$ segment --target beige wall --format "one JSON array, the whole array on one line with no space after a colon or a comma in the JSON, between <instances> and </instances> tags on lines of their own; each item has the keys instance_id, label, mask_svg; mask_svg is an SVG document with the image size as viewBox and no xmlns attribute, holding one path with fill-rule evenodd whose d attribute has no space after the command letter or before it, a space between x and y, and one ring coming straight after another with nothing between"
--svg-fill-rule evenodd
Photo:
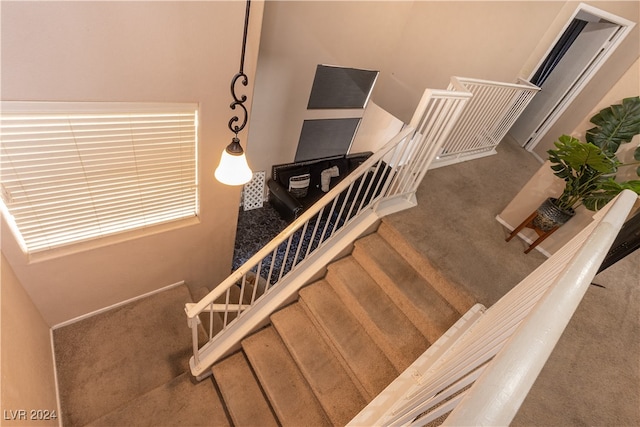
<instances>
[{"instance_id":1,"label":"beige wall","mask_svg":"<svg viewBox=\"0 0 640 427\"><path fill-rule=\"evenodd\" d=\"M2 250L28 293L48 324L52 325L182 280L193 286L214 286L229 274L234 243L240 188L222 186L212 176L221 152L231 139L227 124L232 115L229 83L239 66L245 3L214 1L194 2L170 1L166 2L3 2L1 20L2 57L1 70L1 94L3 100L71 101L195 102L200 104L199 150L201 211L199 224L163 232L45 261L29 263L18 247L4 221L2 225ZM245 68L249 76L255 75L263 2L253 2L251 30ZM245 93L251 97L254 81L252 77ZM245 141L246 129L240 136Z\"/></svg>"},{"instance_id":2,"label":"beige wall","mask_svg":"<svg viewBox=\"0 0 640 427\"><path fill-rule=\"evenodd\" d=\"M10 420L19 414L15 411L37 409L54 411L58 417L53 360L49 329L47 324L23 288L4 256L0 259L1 287L1 331L1 409L2 417L0 425L5 426L15 425L22 426L35 424L45 426L58 425L58 420L40 421L29 421L30 412L26 414L27 420Z\"/></svg>"},{"instance_id":3,"label":"beige wall","mask_svg":"<svg viewBox=\"0 0 640 427\"><path fill-rule=\"evenodd\" d=\"M520 2L365 1L315 2L269 1L266 5L248 154L257 170L269 171L272 164L293 161L316 66L321 63L380 70L380 76L371 98L378 106L408 123L425 88L445 89L453 75L514 82L534 49L566 2Z\"/></svg>"},{"instance_id":4,"label":"beige wall","mask_svg":"<svg viewBox=\"0 0 640 427\"><path fill-rule=\"evenodd\" d=\"M563 181L553 175L550 168L550 164L547 160L537 172L499 215L502 220L514 228L541 204L548 197L553 197L561 194L564 186ZM595 105L573 131L567 133L584 141L585 131L594 126L588 120L602 109L614 104L621 103L622 99L640 94L640 59L636 61L612 88ZM576 216L541 244L540 248L551 254L555 252L574 236L590 222L594 213L581 206L576 212ZM622 145L618 152L618 158L624 162L633 162L633 152L640 143L640 136L636 135L630 143ZM635 168L628 167L626 173L618 174L619 180L640 179L634 172ZM532 240L537 237L533 230L524 229L523 233Z\"/></svg>"}]
</instances>

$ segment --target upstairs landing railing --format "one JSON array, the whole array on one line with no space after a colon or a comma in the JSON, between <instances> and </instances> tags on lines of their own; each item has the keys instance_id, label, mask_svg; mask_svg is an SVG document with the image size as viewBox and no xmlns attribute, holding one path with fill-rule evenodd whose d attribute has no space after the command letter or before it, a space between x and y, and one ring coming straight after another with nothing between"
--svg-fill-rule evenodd
<instances>
[{"instance_id":1,"label":"upstairs landing railing","mask_svg":"<svg viewBox=\"0 0 640 427\"><path fill-rule=\"evenodd\" d=\"M473 93L473 98L467 103L461 117L431 167L434 168L491 155L496 153L495 147L499 144L515 121L540 89L540 88L526 81L521 79L515 84L469 78L457 77L457 81L469 92ZM455 90L455 86L450 85L448 90Z\"/></svg>"},{"instance_id":2,"label":"upstairs landing railing","mask_svg":"<svg viewBox=\"0 0 640 427\"><path fill-rule=\"evenodd\" d=\"M509 425L539 374L589 286L608 250L638 198L635 193L626 190L594 217L594 221L490 308L486 312L480 304L474 307L348 424L354 426L426 425L450 413L442 425L461 426L488 426Z\"/></svg>"},{"instance_id":3,"label":"upstairs landing railing","mask_svg":"<svg viewBox=\"0 0 640 427\"><path fill-rule=\"evenodd\" d=\"M242 338L268 321L269 315L296 296L298 290L309 281L362 233L372 226L383 216L415 205L415 190L458 119L465 104L471 96L458 81L452 80L455 91L426 90L409 126L401 132L339 183L314 205L199 302L185 307L192 336L194 354L190 361L191 372L199 379L209 375L211 365L237 348ZM206 338L200 336L201 325L205 328Z\"/></svg>"}]
</instances>

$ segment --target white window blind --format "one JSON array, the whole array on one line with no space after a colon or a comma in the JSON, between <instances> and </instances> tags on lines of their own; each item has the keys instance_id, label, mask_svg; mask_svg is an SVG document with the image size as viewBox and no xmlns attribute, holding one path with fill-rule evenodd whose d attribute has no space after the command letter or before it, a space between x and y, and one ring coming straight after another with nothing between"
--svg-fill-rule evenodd
<instances>
[{"instance_id":1,"label":"white window blind","mask_svg":"<svg viewBox=\"0 0 640 427\"><path fill-rule=\"evenodd\" d=\"M29 253L198 215L197 160L197 104L71 103L25 103L3 102L0 116L1 168L2 200L21 236L22 243Z\"/></svg>"}]
</instances>

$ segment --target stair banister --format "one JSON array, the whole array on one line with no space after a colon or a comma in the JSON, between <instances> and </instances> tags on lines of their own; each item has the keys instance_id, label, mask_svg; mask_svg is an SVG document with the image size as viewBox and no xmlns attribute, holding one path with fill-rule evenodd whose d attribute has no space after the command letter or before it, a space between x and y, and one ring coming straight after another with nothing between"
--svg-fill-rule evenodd
<instances>
[{"instance_id":1,"label":"stair banister","mask_svg":"<svg viewBox=\"0 0 640 427\"><path fill-rule=\"evenodd\" d=\"M518 79L518 83L509 83L462 77L453 77L449 88L453 90L459 90L471 92L474 96L465 108L462 116L452 131L437 160L432 163L432 168L439 167L496 154L495 148L506 134L509 129L535 95L539 92L540 88L522 79Z\"/></svg>"},{"instance_id":2,"label":"stair banister","mask_svg":"<svg viewBox=\"0 0 640 427\"><path fill-rule=\"evenodd\" d=\"M510 424L561 336L586 292L592 280L638 197L633 191L625 190L615 201L611 202L611 207L582 247L574 256L560 276L527 318L521 323L516 332L494 359L458 406L446 420L443 425L485 425L489 426ZM605 212L598 212L602 217Z\"/></svg>"}]
</instances>

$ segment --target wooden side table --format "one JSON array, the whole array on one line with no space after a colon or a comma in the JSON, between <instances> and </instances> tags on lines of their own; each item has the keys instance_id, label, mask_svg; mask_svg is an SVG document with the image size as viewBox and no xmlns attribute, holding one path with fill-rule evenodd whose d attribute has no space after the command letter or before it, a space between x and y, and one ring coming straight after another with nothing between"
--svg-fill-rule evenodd
<instances>
[{"instance_id":1,"label":"wooden side table","mask_svg":"<svg viewBox=\"0 0 640 427\"><path fill-rule=\"evenodd\" d=\"M533 249L557 230L560 226L556 226L551 229L547 231L544 231L534 225L533 222L538 214L536 210L532 214L513 230L509 236L504 240L508 242L522 230L526 227L534 230L539 237L523 252L527 254Z\"/></svg>"}]
</instances>

